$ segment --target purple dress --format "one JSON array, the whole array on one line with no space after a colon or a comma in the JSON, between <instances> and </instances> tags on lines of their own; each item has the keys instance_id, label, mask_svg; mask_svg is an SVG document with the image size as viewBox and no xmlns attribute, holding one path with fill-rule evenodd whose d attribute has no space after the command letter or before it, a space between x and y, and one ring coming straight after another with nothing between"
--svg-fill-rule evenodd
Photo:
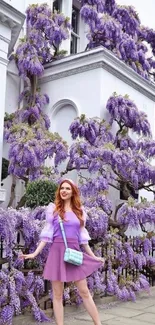
<instances>
[{"instance_id":1,"label":"purple dress","mask_svg":"<svg viewBox=\"0 0 155 325\"><path fill-rule=\"evenodd\" d=\"M53 216L53 212L55 207L52 203L47 207L46 214L46 224L44 228L41 233L40 237L42 241L51 242L51 246L47 260L45 266L43 274L44 279L52 281L56 281L67 282L76 281L84 279L95 271L104 264L101 262L96 260L92 257L85 253L83 259L83 264L79 266L64 262L64 258L65 246L62 235L59 223L58 215ZM65 231L68 247L80 251L80 244L87 244L90 237L85 227L80 227L80 222L74 212L70 211L65 213L65 220L63 223ZM86 223L86 215L84 211L83 216Z\"/></svg>"}]
</instances>

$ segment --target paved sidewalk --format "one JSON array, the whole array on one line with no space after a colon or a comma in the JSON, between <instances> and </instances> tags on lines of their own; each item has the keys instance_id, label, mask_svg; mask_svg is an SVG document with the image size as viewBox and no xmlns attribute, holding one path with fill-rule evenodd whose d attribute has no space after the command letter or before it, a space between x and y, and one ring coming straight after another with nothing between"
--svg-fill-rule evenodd
<instances>
[{"instance_id":1,"label":"paved sidewalk","mask_svg":"<svg viewBox=\"0 0 155 325\"><path fill-rule=\"evenodd\" d=\"M120 302L113 302L105 304L102 302L107 300L105 299L99 299L97 302L98 309L100 314L102 324L105 325L148 325L155 324L155 287L151 289L150 295L143 293L137 298L136 302L128 302L124 303ZM65 307L65 325L93 325L91 318L87 314L82 307L78 308L74 307ZM23 317L25 316L19 316L14 319L13 325L36 325L37 323L33 321L31 316ZM42 323L42 325L46 324L53 325L55 324L54 320L50 320L52 321L48 323ZM51 314L51 310L47 312Z\"/></svg>"}]
</instances>

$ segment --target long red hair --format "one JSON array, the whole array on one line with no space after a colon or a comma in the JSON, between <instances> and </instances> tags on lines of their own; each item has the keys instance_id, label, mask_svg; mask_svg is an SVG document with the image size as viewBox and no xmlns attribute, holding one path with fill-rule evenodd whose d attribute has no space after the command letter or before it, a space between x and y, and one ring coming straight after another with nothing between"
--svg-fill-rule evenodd
<instances>
[{"instance_id":1,"label":"long red hair","mask_svg":"<svg viewBox=\"0 0 155 325\"><path fill-rule=\"evenodd\" d=\"M64 201L61 197L60 194L60 190L63 183L67 183L71 186L72 190L71 204L71 208L79 220L80 221L80 225L83 226L84 224L83 213L81 203L79 190L77 186L71 181L67 179L61 182L56 192L55 201L55 207L56 205L54 212L57 212L60 217L64 220L65 211L64 208Z\"/></svg>"}]
</instances>

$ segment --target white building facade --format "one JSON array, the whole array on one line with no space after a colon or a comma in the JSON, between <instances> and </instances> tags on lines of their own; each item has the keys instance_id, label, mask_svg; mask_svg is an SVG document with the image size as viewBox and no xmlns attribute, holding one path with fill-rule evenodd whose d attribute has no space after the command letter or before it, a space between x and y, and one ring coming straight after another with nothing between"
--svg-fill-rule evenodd
<instances>
[{"instance_id":1,"label":"white building facade","mask_svg":"<svg viewBox=\"0 0 155 325\"><path fill-rule=\"evenodd\" d=\"M0 172L2 167L3 145L3 131L4 115L6 110L7 110L6 106L7 90L7 84L8 78L7 74L9 63L9 56L13 49L21 30L23 24L25 19L25 15L16 9L5 2L0 0L0 77L0 98L1 102L0 119ZM3 202L5 199L5 189L0 187L0 202Z\"/></svg>"},{"instance_id":2,"label":"white building facade","mask_svg":"<svg viewBox=\"0 0 155 325\"><path fill-rule=\"evenodd\" d=\"M58 132L70 145L71 139L68 130L69 126L75 117L83 113L90 117L97 116L102 117L106 117L106 103L110 95L114 92L123 95L128 94L135 102L138 108L147 113L151 126L153 136L155 136L155 85L146 81L126 65L108 51L102 47L89 51L85 52L87 41L86 37L87 29L80 17L80 0L48 0L47 3L54 9L62 11L65 15L70 17L73 27L70 38L62 44L62 48L68 51L68 56L61 60L47 65L43 76L40 80L42 92L48 94L50 101L46 111L51 119L51 131ZM0 94L2 93L4 111L0 117L4 117L4 112L13 113L18 106L18 97L21 90L22 86L18 77L18 72L16 68L12 63L8 64L7 52L6 51L5 66L5 83L0 89ZM24 34L24 13L28 4L37 3L41 3L44 1L16 0L10 0L4 1L0 0L0 3L6 3L7 9L11 4L17 14L17 11L21 20L20 23L21 35ZM24 190L24 184L18 181L14 206L19 201L20 197ZM10 176L4 182L4 187L7 191L7 198L3 205L6 208L10 195ZM3 152L3 157L8 158L8 146L4 143ZM152 8L148 7L151 13L155 5L151 0L147 0L152 4ZM0 130L0 142L2 145L2 124ZM119 200L119 193L115 197L115 201ZM139 0L133 0L135 3L135 8ZM117 2L122 4L123 0ZM141 8L144 6L141 1ZM154 20L151 24L153 28Z\"/></svg>"}]
</instances>

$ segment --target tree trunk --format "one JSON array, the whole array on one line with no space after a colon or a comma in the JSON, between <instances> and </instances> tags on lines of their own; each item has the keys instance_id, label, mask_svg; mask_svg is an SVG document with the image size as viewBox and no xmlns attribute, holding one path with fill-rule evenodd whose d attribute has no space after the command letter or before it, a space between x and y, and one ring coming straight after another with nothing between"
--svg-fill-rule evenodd
<instances>
[{"instance_id":1,"label":"tree trunk","mask_svg":"<svg viewBox=\"0 0 155 325\"><path fill-rule=\"evenodd\" d=\"M12 177L12 181L11 190L10 199L8 205L8 207L12 207L14 199L15 199L15 194L16 182L16 178L13 174Z\"/></svg>"},{"instance_id":2,"label":"tree trunk","mask_svg":"<svg viewBox=\"0 0 155 325\"><path fill-rule=\"evenodd\" d=\"M125 233L128 227L126 226L121 225L118 223L117 216L118 210L123 206L124 202L121 203L116 206L115 214L114 215L114 219L110 218L109 221L109 227L113 227L115 230L117 227L118 231L118 234L123 237L126 237Z\"/></svg>"},{"instance_id":3,"label":"tree trunk","mask_svg":"<svg viewBox=\"0 0 155 325\"><path fill-rule=\"evenodd\" d=\"M17 205L16 209L18 210L19 209L25 205L26 201L26 195L24 194L21 198Z\"/></svg>"}]
</instances>

